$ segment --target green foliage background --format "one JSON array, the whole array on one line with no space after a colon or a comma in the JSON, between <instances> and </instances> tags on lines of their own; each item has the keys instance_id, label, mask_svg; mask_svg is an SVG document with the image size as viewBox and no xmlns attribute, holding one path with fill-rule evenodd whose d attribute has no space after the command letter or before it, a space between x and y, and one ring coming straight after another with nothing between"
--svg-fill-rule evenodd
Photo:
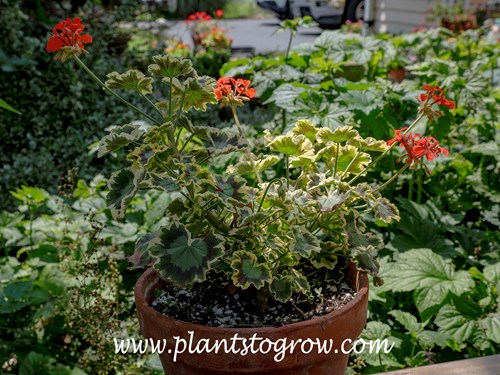
<instances>
[{"instance_id":1,"label":"green foliage background","mask_svg":"<svg viewBox=\"0 0 500 375\"><path fill-rule=\"evenodd\" d=\"M0 129L2 136L0 147L0 208L8 208L12 203L8 191L21 184L40 186L54 192L61 178L71 168L78 167L80 177L90 179L97 173L107 173L110 161L95 160L94 156L85 151L88 146L102 137L107 126L132 119L131 114L119 106L114 98L102 95L102 90L93 84L90 78L70 65L51 60L53 56L45 51L45 45L51 26L69 13L70 9L57 6L56 1L48 4L56 8L55 15L31 13L27 3L17 1L1 0L0 5L0 39L2 43L0 47L0 91L4 100L20 111L21 115L2 110L0 114ZM87 30L94 38L91 54L86 57L96 73L102 77L118 65L127 63L125 58L112 50L111 43L115 34L112 25L116 19L121 19L127 14L130 7L124 2L121 7L106 13L90 4L76 14L86 20Z\"/></svg>"}]
</instances>

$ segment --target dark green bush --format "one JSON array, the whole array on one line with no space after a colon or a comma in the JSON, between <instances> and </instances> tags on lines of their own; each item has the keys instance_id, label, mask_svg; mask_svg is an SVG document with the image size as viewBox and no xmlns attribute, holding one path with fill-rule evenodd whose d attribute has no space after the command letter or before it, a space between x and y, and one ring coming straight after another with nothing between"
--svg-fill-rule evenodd
<instances>
[{"instance_id":1,"label":"dark green bush","mask_svg":"<svg viewBox=\"0 0 500 375\"><path fill-rule=\"evenodd\" d=\"M89 47L90 54L83 59L101 78L118 66L128 65L126 59L114 49L117 34L112 25L117 20L131 14L126 1L118 7L107 11L90 3L71 14L71 3L67 9L52 3L43 9L50 9L53 15L38 10L36 3L0 0L0 41L0 69L1 73L0 90L2 99L20 111L22 115L0 110L0 129L2 136L0 147L0 208L7 208L12 203L8 191L22 184L41 186L53 192L61 177L71 168L78 167L80 177L88 179L99 173L107 174L110 158L104 161L85 151L87 147L105 134L104 129L113 124L126 122L137 118L133 113L123 111L114 98L103 94L102 90L82 71L71 66L73 62L60 63L52 60L52 55L45 51L45 44L51 28L68 14L82 17L89 33L94 37L94 42Z\"/></svg>"}]
</instances>

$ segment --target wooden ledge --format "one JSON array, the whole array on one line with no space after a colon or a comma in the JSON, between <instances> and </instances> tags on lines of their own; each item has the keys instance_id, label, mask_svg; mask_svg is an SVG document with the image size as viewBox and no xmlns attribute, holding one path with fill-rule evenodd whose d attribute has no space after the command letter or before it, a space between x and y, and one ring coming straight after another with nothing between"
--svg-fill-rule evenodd
<instances>
[{"instance_id":1,"label":"wooden ledge","mask_svg":"<svg viewBox=\"0 0 500 375\"><path fill-rule=\"evenodd\" d=\"M490 356L449 362L415 368L394 371L383 373L385 375L500 375L500 354L498 355Z\"/></svg>"}]
</instances>

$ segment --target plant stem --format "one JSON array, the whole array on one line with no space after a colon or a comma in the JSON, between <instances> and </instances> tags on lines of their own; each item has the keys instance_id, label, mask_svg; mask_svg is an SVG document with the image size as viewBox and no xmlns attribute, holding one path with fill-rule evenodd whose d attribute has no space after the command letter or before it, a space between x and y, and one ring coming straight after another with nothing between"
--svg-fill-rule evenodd
<instances>
[{"instance_id":1,"label":"plant stem","mask_svg":"<svg viewBox=\"0 0 500 375\"><path fill-rule=\"evenodd\" d=\"M287 188L289 188L290 183L289 168L289 156L287 155L285 155L285 172L287 184Z\"/></svg>"},{"instance_id":2,"label":"plant stem","mask_svg":"<svg viewBox=\"0 0 500 375\"><path fill-rule=\"evenodd\" d=\"M388 153L389 153L396 144L397 143L393 143L392 145L374 160L367 165L362 171L351 179L348 183L351 184L359 178L363 174L373 165L377 163L379 161ZM411 131L411 130L420 120L425 114L426 113L422 112L420 114L412 123L403 134L406 134Z\"/></svg>"},{"instance_id":3,"label":"plant stem","mask_svg":"<svg viewBox=\"0 0 500 375\"><path fill-rule=\"evenodd\" d=\"M406 164L397 172L388 180L382 185L376 189L375 189L373 193L374 193L378 192L386 187L391 183L403 172L410 166L410 164Z\"/></svg>"},{"instance_id":4,"label":"plant stem","mask_svg":"<svg viewBox=\"0 0 500 375\"><path fill-rule=\"evenodd\" d=\"M423 169L420 169L418 172L418 178L417 183L418 181L417 188L417 203L420 204L421 204L422 200L423 184Z\"/></svg>"},{"instance_id":5,"label":"plant stem","mask_svg":"<svg viewBox=\"0 0 500 375\"><path fill-rule=\"evenodd\" d=\"M333 173L333 177L335 180L337 169L338 156L339 152L340 142L337 143L336 152L335 161L334 166Z\"/></svg>"},{"instance_id":6,"label":"plant stem","mask_svg":"<svg viewBox=\"0 0 500 375\"><path fill-rule=\"evenodd\" d=\"M353 158L347 167L344 171L340 178L340 180L347 174L349 170L360 154L361 152L362 151L358 150ZM337 155L338 158L338 153ZM337 151L338 152L338 148Z\"/></svg>"},{"instance_id":7,"label":"plant stem","mask_svg":"<svg viewBox=\"0 0 500 375\"><path fill-rule=\"evenodd\" d=\"M141 93L139 94L152 106L161 117L163 120L164 118L164 116L160 110L156 106L145 94Z\"/></svg>"},{"instance_id":8,"label":"plant stem","mask_svg":"<svg viewBox=\"0 0 500 375\"><path fill-rule=\"evenodd\" d=\"M262 183L262 180L254 162L253 157L248 148L246 148L246 154L249 161L254 171L257 180L259 184ZM232 114L240 134L243 139L248 143L248 142L245 137L238 117L235 105L231 105Z\"/></svg>"},{"instance_id":9,"label":"plant stem","mask_svg":"<svg viewBox=\"0 0 500 375\"><path fill-rule=\"evenodd\" d=\"M172 94L173 92L172 87L173 79L174 78L170 77L169 92L169 119L173 118L172 117Z\"/></svg>"},{"instance_id":10,"label":"plant stem","mask_svg":"<svg viewBox=\"0 0 500 375\"><path fill-rule=\"evenodd\" d=\"M259 212L261 209L266 196L267 196L269 189L274 182L279 181L281 180L279 179L281 178L277 177L275 178L269 182L265 189L265 190L258 208L257 212Z\"/></svg>"},{"instance_id":11,"label":"plant stem","mask_svg":"<svg viewBox=\"0 0 500 375\"><path fill-rule=\"evenodd\" d=\"M290 30L290 37L289 39L287 48L285 56L285 62L287 63L289 59L289 55L293 38L294 38L294 34L293 30Z\"/></svg>"},{"instance_id":12,"label":"plant stem","mask_svg":"<svg viewBox=\"0 0 500 375\"><path fill-rule=\"evenodd\" d=\"M144 116L157 125L163 124L157 120L146 113L134 105L112 90L106 86L104 82L99 79L78 57L79 56L74 55L74 58L80 66L91 78L108 92L120 101L138 113Z\"/></svg>"},{"instance_id":13,"label":"plant stem","mask_svg":"<svg viewBox=\"0 0 500 375\"><path fill-rule=\"evenodd\" d=\"M413 195L414 183L414 172L412 172L412 176L409 183L408 198L408 200L412 200Z\"/></svg>"}]
</instances>

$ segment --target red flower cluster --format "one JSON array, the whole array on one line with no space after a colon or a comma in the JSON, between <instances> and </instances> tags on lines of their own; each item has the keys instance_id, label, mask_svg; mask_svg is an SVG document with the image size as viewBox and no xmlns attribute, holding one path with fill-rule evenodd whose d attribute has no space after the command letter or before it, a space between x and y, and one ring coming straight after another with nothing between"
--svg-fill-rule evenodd
<instances>
[{"instance_id":1,"label":"red flower cluster","mask_svg":"<svg viewBox=\"0 0 500 375\"><path fill-rule=\"evenodd\" d=\"M444 96L444 90L438 86L430 86L424 83L423 88L428 93L423 93L417 96L417 99L422 103L430 106L431 105L436 104L445 106L451 109L455 109L455 101L447 100ZM429 101L432 99L432 102Z\"/></svg>"},{"instance_id":2,"label":"red flower cluster","mask_svg":"<svg viewBox=\"0 0 500 375\"><path fill-rule=\"evenodd\" d=\"M405 132L408 128L403 128L399 130L395 130L395 137L387 142L387 146L391 146L396 142L400 143L400 147L404 147L407 153L399 160L403 159L406 163L411 164L420 160L424 155L428 161L432 160L442 154L446 156L448 155L448 150L440 146L440 143L433 137L424 137L417 133Z\"/></svg>"},{"instance_id":3,"label":"red flower cluster","mask_svg":"<svg viewBox=\"0 0 500 375\"><path fill-rule=\"evenodd\" d=\"M188 18L183 22L187 23L199 21L209 21L213 19L212 16L205 12L196 12L188 16Z\"/></svg>"},{"instance_id":4,"label":"red flower cluster","mask_svg":"<svg viewBox=\"0 0 500 375\"><path fill-rule=\"evenodd\" d=\"M58 52L54 58L63 61L71 54L77 54L81 52L85 52L84 44L92 43L92 37L87 34L80 34L86 28L81 22L81 18L76 18L72 20L69 18L61 22L60 22L53 28L51 36L47 43L46 48L47 52ZM65 49L70 51L64 52ZM70 47L69 49L64 47Z\"/></svg>"},{"instance_id":5,"label":"red flower cluster","mask_svg":"<svg viewBox=\"0 0 500 375\"><path fill-rule=\"evenodd\" d=\"M218 18L222 18L224 17L224 13L222 9L217 9L215 12L215 16Z\"/></svg>"},{"instance_id":6,"label":"red flower cluster","mask_svg":"<svg viewBox=\"0 0 500 375\"><path fill-rule=\"evenodd\" d=\"M256 93L254 88L250 88L251 81L243 79L237 79L229 77L220 77L217 82L217 88L214 89L214 93L219 101L221 101L221 106L233 104L241 105L243 101L248 101L254 97Z\"/></svg>"}]
</instances>

